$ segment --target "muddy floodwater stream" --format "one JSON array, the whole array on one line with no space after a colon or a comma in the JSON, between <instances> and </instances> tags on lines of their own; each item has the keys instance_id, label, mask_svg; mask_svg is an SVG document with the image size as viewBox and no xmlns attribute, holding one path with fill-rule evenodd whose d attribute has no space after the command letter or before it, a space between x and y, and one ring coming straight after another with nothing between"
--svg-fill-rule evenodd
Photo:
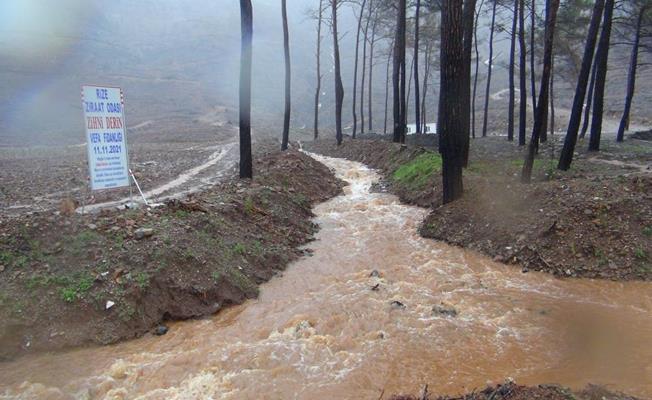
<instances>
[{"instance_id":1,"label":"muddy floodwater stream","mask_svg":"<svg viewBox=\"0 0 652 400\"><path fill-rule=\"evenodd\" d=\"M521 384L556 383L578 389L591 382L652 399L652 284L640 282L626 283L575 279L561 280L539 273L523 273L516 267L499 264L479 254L420 237L416 231L427 210L401 204L395 196L369 191L379 175L360 164L343 160L317 157L348 183L345 194L315 207L316 221L321 227L316 241L307 246L315 252L290 265L284 273L261 287L260 297L207 319L173 324L167 336L144 338L112 346L25 357L13 362L0 364L0 399L377 399L383 394L416 393L427 383L431 393L456 394L510 378Z\"/></svg>"}]
</instances>

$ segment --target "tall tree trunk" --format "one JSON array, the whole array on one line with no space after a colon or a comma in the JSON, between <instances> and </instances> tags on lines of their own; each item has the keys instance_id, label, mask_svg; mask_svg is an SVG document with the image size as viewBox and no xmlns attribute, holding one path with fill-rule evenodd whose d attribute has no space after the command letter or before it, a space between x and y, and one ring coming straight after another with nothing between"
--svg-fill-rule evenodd
<instances>
[{"instance_id":1,"label":"tall tree trunk","mask_svg":"<svg viewBox=\"0 0 652 400\"><path fill-rule=\"evenodd\" d=\"M536 0L531 0L531 13L530 17L531 21L530 36L530 66L531 88L532 105L533 111L533 115L536 114L537 103L536 82L536 75L535 48L536 26Z\"/></svg>"},{"instance_id":2,"label":"tall tree trunk","mask_svg":"<svg viewBox=\"0 0 652 400\"><path fill-rule=\"evenodd\" d=\"M342 109L344 94L344 90L342 82L338 32L337 19L337 10L338 0L330 0L332 8L332 30L334 46L334 65L335 97L336 129L336 138L338 146L342 144L343 137L342 126Z\"/></svg>"},{"instance_id":3,"label":"tall tree trunk","mask_svg":"<svg viewBox=\"0 0 652 400\"><path fill-rule=\"evenodd\" d=\"M414 58L415 56L413 55L412 59L410 64L409 75L407 78L407 83L408 87L407 90L406 99L410 99L411 95L413 77L414 73ZM409 102L406 102L406 116L408 115L409 111ZM406 122L407 124L407 119Z\"/></svg>"},{"instance_id":4,"label":"tall tree trunk","mask_svg":"<svg viewBox=\"0 0 652 400\"><path fill-rule=\"evenodd\" d=\"M387 134L388 109L389 91L390 69L390 65L393 58L394 42L393 38L388 54L386 70L386 75L385 98L385 104L384 121L384 125L383 134Z\"/></svg>"},{"instance_id":5,"label":"tall tree trunk","mask_svg":"<svg viewBox=\"0 0 652 400\"><path fill-rule=\"evenodd\" d=\"M595 45L600 27L600 22L604 8L605 0L596 0L591 17L591 21L586 39L586 44L584 48L584 54L575 92L575 97L573 100L573 106L564 141L564 146L561 151L557 168L563 171L567 171L570 167L573 160L573 155L577 141L577 134L580 128L580 123L582 119L582 112L584 108L584 102L586 94L586 88L591 72L591 66L593 63L593 56L595 52ZM589 106L587 104L585 119L588 123Z\"/></svg>"},{"instance_id":6,"label":"tall tree trunk","mask_svg":"<svg viewBox=\"0 0 652 400\"><path fill-rule=\"evenodd\" d=\"M241 20L241 55L240 70L239 93L239 133L240 149L239 172L241 178L252 178L253 174L251 146L251 84L252 60L253 13L251 0L240 0Z\"/></svg>"},{"instance_id":7,"label":"tall tree trunk","mask_svg":"<svg viewBox=\"0 0 652 400\"><path fill-rule=\"evenodd\" d=\"M489 58L488 63L487 82L486 87L484 108L483 127L482 136L485 137L487 136L488 123L488 113L490 94L492 73L493 59L493 40L495 28L497 1L494 0L493 4L492 19L490 31L489 48Z\"/></svg>"},{"instance_id":8,"label":"tall tree trunk","mask_svg":"<svg viewBox=\"0 0 652 400\"><path fill-rule=\"evenodd\" d=\"M476 61L475 62L475 75L474 79L472 99L471 136L476 139L476 105L477 91L479 72L480 59L477 33L479 18L485 0L481 0L480 5L476 13L475 19L474 30L474 45Z\"/></svg>"},{"instance_id":9,"label":"tall tree trunk","mask_svg":"<svg viewBox=\"0 0 652 400\"><path fill-rule=\"evenodd\" d=\"M421 0L416 0L415 25L414 62L414 73L415 95L415 115L416 131L418 134L422 133L421 122L420 92L419 71L419 58L420 26L420 16Z\"/></svg>"},{"instance_id":10,"label":"tall tree trunk","mask_svg":"<svg viewBox=\"0 0 652 400\"><path fill-rule=\"evenodd\" d=\"M290 60L289 37L287 14L286 0L282 0L282 11L283 27L284 45L285 67L285 102L284 123L281 150L287 150L289 142L289 131L291 107L291 67Z\"/></svg>"},{"instance_id":11,"label":"tall tree trunk","mask_svg":"<svg viewBox=\"0 0 652 400\"><path fill-rule=\"evenodd\" d=\"M367 47L369 26L371 19L371 1L369 4L369 11L364 29L363 30L363 44L362 67L362 73L360 91L360 100L359 104L360 110L360 130L363 135L365 132L365 113L364 109L365 93L366 72L367 52Z\"/></svg>"},{"instance_id":12,"label":"tall tree trunk","mask_svg":"<svg viewBox=\"0 0 652 400\"><path fill-rule=\"evenodd\" d=\"M635 36L635 40L633 45L629 71L628 76L628 84L624 110L619 127L617 135L617 141L621 143L624 139L624 133L626 129L629 129L629 123L631 107L635 91L636 78L638 62L638 57L642 24L644 14L647 8L643 6L639 11Z\"/></svg>"},{"instance_id":13,"label":"tall tree trunk","mask_svg":"<svg viewBox=\"0 0 652 400\"><path fill-rule=\"evenodd\" d=\"M476 0L465 0L463 8L463 42L463 59L462 63L463 71L461 76L463 88L462 97L462 115L461 126L463 138L463 165L466 169L468 165L469 159L471 127L471 64L473 48L474 22L475 16Z\"/></svg>"},{"instance_id":14,"label":"tall tree trunk","mask_svg":"<svg viewBox=\"0 0 652 400\"><path fill-rule=\"evenodd\" d=\"M525 37L525 19L524 14L525 4L525 0L520 0L519 7L519 33L518 37L519 41L519 55L520 59L519 70L520 95L519 114L519 146L526 146L527 107L527 59Z\"/></svg>"},{"instance_id":15,"label":"tall tree trunk","mask_svg":"<svg viewBox=\"0 0 652 400\"><path fill-rule=\"evenodd\" d=\"M592 64L591 75L591 79L585 104L584 118L582 128L580 135L580 139L584 139L589 127L589 123L591 118L592 112L593 98L597 73L597 65L595 59Z\"/></svg>"},{"instance_id":16,"label":"tall tree trunk","mask_svg":"<svg viewBox=\"0 0 652 400\"><path fill-rule=\"evenodd\" d=\"M596 55L597 69L596 74L596 83L594 95L593 115L589 143L589 151L600 151L600 140L601 136L604 102L604 95L607 73L611 31L613 18L614 0L606 0L602 32L600 38Z\"/></svg>"},{"instance_id":17,"label":"tall tree trunk","mask_svg":"<svg viewBox=\"0 0 652 400\"><path fill-rule=\"evenodd\" d=\"M374 57L375 44L376 36L377 20L378 19L374 18L374 22L372 26L372 32L370 44L369 70L368 91L368 129L369 133L373 132L373 92L372 94L373 86L373 79Z\"/></svg>"},{"instance_id":18,"label":"tall tree trunk","mask_svg":"<svg viewBox=\"0 0 652 400\"><path fill-rule=\"evenodd\" d=\"M401 142L401 121L400 98L400 51L399 47L400 39L400 31L399 22L397 19L396 32L394 40L393 57L392 84L393 94L392 98L393 110L393 142L397 143Z\"/></svg>"},{"instance_id":19,"label":"tall tree trunk","mask_svg":"<svg viewBox=\"0 0 652 400\"><path fill-rule=\"evenodd\" d=\"M317 44L317 51L316 55L317 63L317 82L315 94L314 111L314 140L318 139L319 133L319 110L320 106L321 84L322 77L321 72L321 32L322 28L323 6L323 1L325 0L320 0L319 6L318 17Z\"/></svg>"},{"instance_id":20,"label":"tall tree trunk","mask_svg":"<svg viewBox=\"0 0 652 400\"><path fill-rule=\"evenodd\" d=\"M551 67L550 90L550 94L549 98L550 100L549 105L550 103L550 116L549 131L552 138L554 136L555 128L555 111L554 92L555 70L555 60L553 55L551 63ZM553 147L555 146L550 146Z\"/></svg>"},{"instance_id":21,"label":"tall tree trunk","mask_svg":"<svg viewBox=\"0 0 652 400\"><path fill-rule=\"evenodd\" d=\"M355 140L357 132L357 89L359 50L360 35L362 27L362 20L365 7L366 3L366 0L363 0L361 6L358 18L357 31L355 51L354 66L354 72L353 89L352 96L353 94L352 105L353 127L352 136ZM337 0L329 0L332 2Z\"/></svg>"},{"instance_id":22,"label":"tall tree trunk","mask_svg":"<svg viewBox=\"0 0 652 400\"><path fill-rule=\"evenodd\" d=\"M546 143L548 139L548 126L550 110L550 89L548 86L548 96L545 109L545 118L543 121L543 125L539 139L539 143ZM552 77L554 73L554 47L553 50L553 54L551 60L551 67L550 81L552 81ZM538 153L538 147L537 150Z\"/></svg>"},{"instance_id":23,"label":"tall tree trunk","mask_svg":"<svg viewBox=\"0 0 652 400\"><path fill-rule=\"evenodd\" d=\"M538 103L532 136L524 164L522 174L522 182L529 183L531 178L534 160L540 135L545 128L544 123L547 119L548 100L549 92L553 51L557 13L560 5L560 0L547 0L546 13L545 45L544 49L543 70Z\"/></svg>"},{"instance_id":24,"label":"tall tree trunk","mask_svg":"<svg viewBox=\"0 0 652 400\"><path fill-rule=\"evenodd\" d=\"M443 203L445 204L461 198L463 194L463 149L464 143L463 132L458 128L464 115L462 98L465 89L463 82L459 77L465 70L464 63L464 17L462 0L441 0L441 15L440 94L438 118L438 127L440 135L439 148L442 160Z\"/></svg>"},{"instance_id":25,"label":"tall tree trunk","mask_svg":"<svg viewBox=\"0 0 652 400\"><path fill-rule=\"evenodd\" d=\"M540 132L539 143L543 143L547 142L548 138L548 123L549 107L550 99L549 101L550 91L548 97L546 104L545 111L545 117L543 120L543 126ZM552 77L553 73L554 73L553 68L555 54L554 56L554 46L553 48L553 53L551 57L551 72L550 76ZM548 17L548 10L546 7L546 22ZM546 1L546 6L548 3ZM538 146L537 149L538 152ZM554 43L554 38L553 41ZM549 91L549 87L548 90Z\"/></svg>"},{"instance_id":26,"label":"tall tree trunk","mask_svg":"<svg viewBox=\"0 0 652 400\"><path fill-rule=\"evenodd\" d=\"M394 97L394 142L405 143L405 138L406 114L405 115L406 101L406 65L405 58L406 50L406 0L399 0L397 16L396 31L396 36L394 50L394 66L393 75Z\"/></svg>"},{"instance_id":27,"label":"tall tree trunk","mask_svg":"<svg viewBox=\"0 0 652 400\"><path fill-rule=\"evenodd\" d=\"M425 56L425 67L423 83L423 89L421 99L421 110L422 126L427 126L427 121L426 114L427 116L426 105L426 101L428 90L428 81L430 73L430 57L431 47L429 43L426 47ZM426 128L422 129L427 132Z\"/></svg>"},{"instance_id":28,"label":"tall tree trunk","mask_svg":"<svg viewBox=\"0 0 652 400\"><path fill-rule=\"evenodd\" d=\"M519 0L514 0L514 8L512 25L510 53L509 74L509 93L508 126L508 141L514 141L515 121L515 60L517 28L519 7Z\"/></svg>"},{"instance_id":29,"label":"tall tree trunk","mask_svg":"<svg viewBox=\"0 0 652 400\"><path fill-rule=\"evenodd\" d=\"M400 33L401 40L400 44L401 54L400 83L401 87L400 92L401 116L401 143L405 144L406 138L407 114L406 80L406 11L406 0L399 0L399 12L401 24L401 35Z\"/></svg>"}]
</instances>

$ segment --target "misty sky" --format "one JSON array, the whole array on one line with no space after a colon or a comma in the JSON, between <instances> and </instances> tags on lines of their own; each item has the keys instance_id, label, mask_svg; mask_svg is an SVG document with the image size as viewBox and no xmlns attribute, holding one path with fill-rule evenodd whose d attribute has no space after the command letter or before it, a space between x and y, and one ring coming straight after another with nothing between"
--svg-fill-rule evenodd
<instances>
[{"instance_id":1,"label":"misty sky","mask_svg":"<svg viewBox=\"0 0 652 400\"><path fill-rule=\"evenodd\" d=\"M0 142L20 143L23 138L46 142L76 143L83 137L79 89L82 84L114 85L124 88L127 101L126 116L129 126L146 120L171 117L194 119L211 112L216 106L227 106L231 112L226 118L233 118L236 107L240 44L240 25L239 2L234 0L113 0L109 2L97 0L2 0L0 6ZM280 0L254 0L254 118L268 126L279 126L283 109L283 57ZM307 16L307 11L317 6L318 0L288 0L293 76L293 128L297 129L311 124L315 77L316 22ZM347 6L341 10L342 57L347 103L350 97L355 29L354 10ZM324 126L331 125L332 103L332 40L328 29L323 30L324 93L322 113ZM385 92L385 63L379 56L375 72L374 91L377 118L382 118ZM384 43L376 53L382 56Z\"/></svg>"}]
</instances>

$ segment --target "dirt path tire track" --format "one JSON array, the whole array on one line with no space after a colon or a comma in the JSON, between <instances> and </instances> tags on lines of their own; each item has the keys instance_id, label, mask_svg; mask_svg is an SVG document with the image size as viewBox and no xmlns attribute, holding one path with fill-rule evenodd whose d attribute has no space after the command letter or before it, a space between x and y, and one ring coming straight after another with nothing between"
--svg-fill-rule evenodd
<instances>
[{"instance_id":1,"label":"dirt path tire track","mask_svg":"<svg viewBox=\"0 0 652 400\"><path fill-rule=\"evenodd\" d=\"M236 159L237 144L233 142L224 145L216 146L217 150L211 154L205 162L178 175L175 179L157 187L149 190L144 190L143 193L149 204L154 204L180 197L203 190L203 189L216 183L228 172L231 165ZM142 198L135 188L133 198L126 197L119 200L88 205L77 208L77 213L93 213L105 209L115 207L124 207L128 205L132 202L141 205L145 203ZM215 175L205 178L197 178L201 173L209 168L221 164L219 170Z\"/></svg>"}]
</instances>

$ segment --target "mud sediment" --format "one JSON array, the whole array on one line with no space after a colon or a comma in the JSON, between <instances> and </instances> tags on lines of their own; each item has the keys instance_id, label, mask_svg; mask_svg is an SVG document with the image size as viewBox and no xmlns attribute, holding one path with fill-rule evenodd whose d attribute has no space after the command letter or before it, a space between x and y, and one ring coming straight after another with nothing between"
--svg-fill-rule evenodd
<instances>
[{"instance_id":1,"label":"mud sediment","mask_svg":"<svg viewBox=\"0 0 652 400\"><path fill-rule=\"evenodd\" d=\"M97 214L65 216L55 212L36 213L7 221L0 231L0 358L10 358L22 353L96 344L106 344L143 335L167 320L178 320L201 317L257 296L259 284L268 280L303 253L300 246L310 241L317 228L312 222L311 204L323 201L340 193L342 185L325 166L296 151L281 152L273 151L257 155L254 181L229 180L197 195L170 202L159 208L122 211L105 210ZM145 228L149 234L137 234Z\"/></svg>"}]
</instances>

